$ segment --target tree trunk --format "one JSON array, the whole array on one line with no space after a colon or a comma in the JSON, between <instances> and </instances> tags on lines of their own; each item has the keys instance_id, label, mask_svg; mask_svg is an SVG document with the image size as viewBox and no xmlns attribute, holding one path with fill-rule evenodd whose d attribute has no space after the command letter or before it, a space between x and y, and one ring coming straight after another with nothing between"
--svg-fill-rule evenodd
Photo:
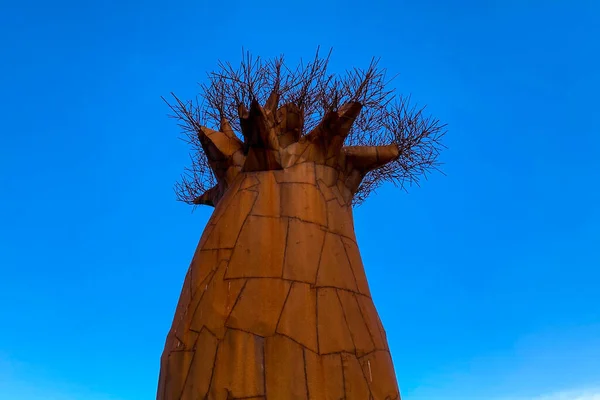
<instances>
[{"instance_id":1,"label":"tree trunk","mask_svg":"<svg viewBox=\"0 0 600 400\"><path fill-rule=\"evenodd\" d=\"M219 200L201 239L188 271L162 357L157 400L294 399L399 400L400 396L385 333L373 303L355 237L352 215L352 192L348 185L348 174L324 162L301 161L301 154L296 154L299 163L289 162L280 169L248 168L249 155L243 170L233 178Z\"/></svg>"}]
</instances>

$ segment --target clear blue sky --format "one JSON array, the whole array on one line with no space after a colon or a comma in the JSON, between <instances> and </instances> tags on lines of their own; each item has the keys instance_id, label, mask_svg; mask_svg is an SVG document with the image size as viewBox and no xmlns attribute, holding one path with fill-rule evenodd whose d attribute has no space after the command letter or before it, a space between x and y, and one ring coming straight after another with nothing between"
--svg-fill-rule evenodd
<instances>
[{"instance_id":1,"label":"clear blue sky","mask_svg":"<svg viewBox=\"0 0 600 400\"><path fill-rule=\"evenodd\" d=\"M457 400L600 399L600 293L600 3L593 1L296 1L144 1L0 0L0 400L144 400L155 396L160 354L189 261L212 208L201 208L196 211L174 200L172 185L188 161L187 150L160 97L172 91L185 98L195 96L197 85L219 60L238 62L242 47L267 58L284 52L291 62L313 55L317 45L334 48L332 69L366 66L372 56L382 56L381 65L400 75L393 84L450 126L444 160L447 177L437 175L407 194L387 185L355 212L357 234L373 295L387 331L404 400Z\"/></svg>"}]
</instances>

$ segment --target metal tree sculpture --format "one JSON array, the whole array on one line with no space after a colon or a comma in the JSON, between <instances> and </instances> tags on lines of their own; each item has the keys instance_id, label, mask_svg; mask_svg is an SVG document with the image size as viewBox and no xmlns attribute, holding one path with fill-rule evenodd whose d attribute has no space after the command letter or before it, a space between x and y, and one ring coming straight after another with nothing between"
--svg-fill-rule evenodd
<instances>
[{"instance_id":1,"label":"metal tree sculpture","mask_svg":"<svg viewBox=\"0 0 600 400\"><path fill-rule=\"evenodd\" d=\"M176 99L171 107L195 150L192 167L176 187L179 199L189 203L215 206L187 273L162 360L157 399L400 399L385 333L372 301L353 227L352 206L362 201L386 179L402 186L412 182L436 166L444 127L386 89L385 74L374 61L366 70L354 70L341 79L327 73L328 58L316 57L312 62L290 71L281 58L265 63L247 58L238 70L222 64L219 71L209 75L209 83L203 86L204 104L199 106ZM205 126L210 124L219 126L217 131Z\"/></svg>"}]
</instances>

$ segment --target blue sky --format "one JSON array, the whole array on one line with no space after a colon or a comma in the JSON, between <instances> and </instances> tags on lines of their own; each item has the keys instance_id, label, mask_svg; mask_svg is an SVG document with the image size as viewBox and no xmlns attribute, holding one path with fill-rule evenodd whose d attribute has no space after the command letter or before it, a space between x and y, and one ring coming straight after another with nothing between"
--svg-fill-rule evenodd
<instances>
[{"instance_id":1,"label":"blue sky","mask_svg":"<svg viewBox=\"0 0 600 400\"><path fill-rule=\"evenodd\" d=\"M399 75L393 85L448 124L445 176L437 175L407 194L387 185L355 211L357 234L373 295L387 331L404 400L600 400L600 119L598 96L600 89L600 3L593 1L326 1L284 2L122 1L84 2L78 1L0 0L0 121L0 398L10 400L140 400L154 397L160 356L187 266L212 208L196 210L175 201L171 187L188 161L187 150L160 97L173 91L186 99L196 95L197 84L220 60L239 62L242 46L263 58L285 53L290 62L312 56L317 46L335 48L331 65L334 70L367 65L372 56L380 56L382 66Z\"/></svg>"}]
</instances>

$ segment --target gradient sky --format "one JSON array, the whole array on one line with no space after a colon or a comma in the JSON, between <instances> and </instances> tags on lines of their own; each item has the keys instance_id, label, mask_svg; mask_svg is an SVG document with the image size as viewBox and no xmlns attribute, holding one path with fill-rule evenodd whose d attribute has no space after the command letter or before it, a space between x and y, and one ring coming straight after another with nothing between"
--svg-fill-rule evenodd
<instances>
[{"instance_id":1,"label":"gradient sky","mask_svg":"<svg viewBox=\"0 0 600 400\"><path fill-rule=\"evenodd\" d=\"M160 356L188 264L212 208L193 209L175 201L171 187L188 161L187 149L160 96L173 91L185 99L195 96L198 82L221 60L239 62L242 46L263 58L284 53L292 65L301 57L310 58L318 45L334 49L331 65L334 71L367 65L372 56L381 56L381 65L398 76L393 85L448 124L447 149L442 158L447 176L436 175L407 194L387 185L355 211L356 229L373 296L386 328L404 400L600 400L600 371L600 5L598 1L350 1L146 1L0 0L0 305L0 400L143 400L155 397Z\"/></svg>"}]
</instances>

